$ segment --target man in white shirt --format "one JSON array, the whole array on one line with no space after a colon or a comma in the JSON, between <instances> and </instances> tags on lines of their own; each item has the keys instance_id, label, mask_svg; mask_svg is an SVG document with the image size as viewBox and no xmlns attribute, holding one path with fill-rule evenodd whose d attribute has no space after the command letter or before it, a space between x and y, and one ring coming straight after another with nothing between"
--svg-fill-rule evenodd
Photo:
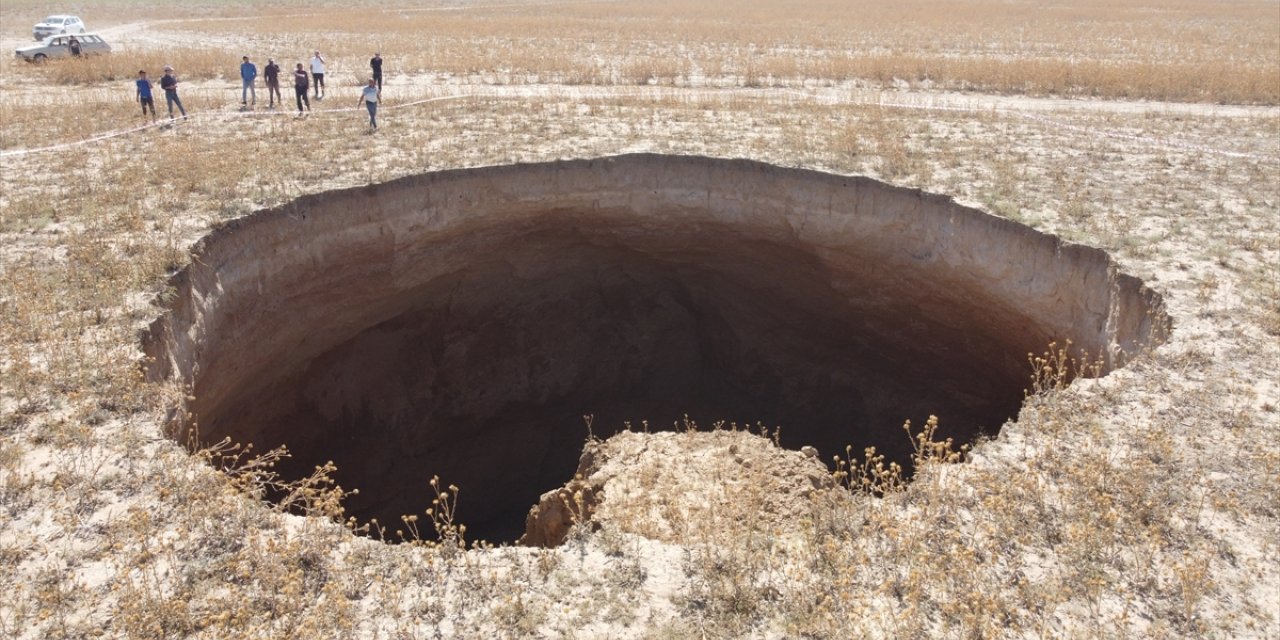
<instances>
[{"instance_id":1,"label":"man in white shirt","mask_svg":"<svg viewBox=\"0 0 1280 640\"><path fill-rule=\"evenodd\" d=\"M325 62L321 54L317 49L310 61L310 64L316 100L321 100L325 92L324 89Z\"/></svg>"},{"instance_id":2,"label":"man in white shirt","mask_svg":"<svg viewBox=\"0 0 1280 640\"><path fill-rule=\"evenodd\" d=\"M377 131L377 122L376 117L379 98L379 92L374 79L370 79L362 92L359 102L364 104L368 110L370 121L370 132Z\"/></svg>"}]
</instances>

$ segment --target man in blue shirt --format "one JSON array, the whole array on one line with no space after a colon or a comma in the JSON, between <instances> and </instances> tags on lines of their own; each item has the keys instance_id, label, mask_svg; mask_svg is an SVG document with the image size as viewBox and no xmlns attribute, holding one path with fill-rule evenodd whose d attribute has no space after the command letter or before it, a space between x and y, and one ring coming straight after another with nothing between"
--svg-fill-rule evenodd
<instances>
[{"instance_id":1,"label":"man in blue shirt","mask_svg":"<svg viewBox=\"0 0 1280 640\"><path fill-rule=\"evenodd\" d=\"M240 66L240 73L242 80L242 106L246 105L246 97L252 96L252 104L256 105L256 91L254 83L258 73L257 67L250 60L248 56L244 56L242 64Z\"/></svg>"},{"instance_id":2,"label":"man in blue shirt","mask_svg":"<svg viewBox=\"0 0 1280 640\"><path fill-rule=\"evenodd\" d=\"M143 116L145 117L149 107L152 117L154 123L157 119L152 92L152 85L145 70L140 70L135 84L137 88L136 96L142 107Z\"/></svg>"}]
</instances>

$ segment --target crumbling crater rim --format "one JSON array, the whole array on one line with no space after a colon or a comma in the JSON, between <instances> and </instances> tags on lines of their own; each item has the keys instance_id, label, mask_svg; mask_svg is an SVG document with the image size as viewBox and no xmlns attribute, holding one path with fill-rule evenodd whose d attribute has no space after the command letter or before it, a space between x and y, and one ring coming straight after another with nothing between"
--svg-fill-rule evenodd
<instances>
[{"instance_id":1,"label":"crumbling crater rim","mask_svg":"<svg viewBox=\"0 0 1280 640\"><path fill-rule=\"evenodd\" d=\"M227 223L195 244L192 262L170 280L176 296L144 338L150 380L177 379L192 389L176 438L208 443L227 436L265 448L288 443L302 468L348 452L325 449L331 441L361 454L339 462L367 497L382 474L413 484L434 473L467 489L467 468L489 463L554 467L562 477L520 472L511 481L560 487L576 465L582 425L565 426L566 417L605 413L604 436L632 417L662 423L685 402L706 423L719 418L803 423L793 448L812 443L828 455L842 438L860 446L939 410L961 441L995 429L1018 412L1028 373L1025 355L1066 340L1101 359L1104 372L1164 338L1169 322L1159 295L1122 271L1108 254L956 202L953 198L873 180L736 159L632 154L602 158L430 172L382 183L310 195ZM410 508L410 499L362 500L367 513ZM480 490L479 500L499 500L500 490ZM537 497L521 497L521 515Z\"/></svg>"}]
</instances>

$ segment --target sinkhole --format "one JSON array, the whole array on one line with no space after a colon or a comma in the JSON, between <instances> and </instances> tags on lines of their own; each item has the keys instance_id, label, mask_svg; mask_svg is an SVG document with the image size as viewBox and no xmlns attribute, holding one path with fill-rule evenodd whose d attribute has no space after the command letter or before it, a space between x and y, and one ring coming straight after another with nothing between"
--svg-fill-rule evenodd
<instances>
[{"instance_id":1,"label":"sinkhole","mask_svg":"<svg viewBox=\"0 0 1280 640\"><path fill-rule=\"evenodd\" d=\"M393 525L430 505L432 475L462 488L458 517L475 539L514 541L538 496L572 478L591 414L595 436L608 436L629 422L659 430L686 415L706 425L718 420L779 426L784 447L815 446L823 457L871 446L901 461L911 449L900 425L938 414L944 435L966 442L1016 416L1029 378L1028 354L1065 341L1102 358L1105 372L1158 338L1166 321L1158 297L1097 249L1073 244L939 196L870 180L739 160L640 154L604 158L432 172L380 184L313 195L228 223L196 244L191 264L172 278L175 295L144 338L150 379L177 379L190 388L184 421L172 430L180 441L253 443L259 451L286 444L294 454L279 470L296 478L332 459L342 486L361 490L348 501L348 514Z\"/></svg>"}]
</instances>

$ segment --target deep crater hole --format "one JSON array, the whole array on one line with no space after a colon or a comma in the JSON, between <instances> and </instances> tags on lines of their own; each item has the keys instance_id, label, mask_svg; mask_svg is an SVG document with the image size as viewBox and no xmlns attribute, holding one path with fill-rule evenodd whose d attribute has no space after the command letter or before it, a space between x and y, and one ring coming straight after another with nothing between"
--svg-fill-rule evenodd
<instances>
[{"instance_id":1,"label":"deep crater hole","mask_svg":"<svg viewBox=\"0 0 1280 640\"><path fill-rule=\"evenodd\" d=\"M936 196L858 178L709 158L631 155L603 159L438 172L378 185L317 195L231 223L197 244L193 264L174 279L178 296L145 341L152 378L176 377L192 387L187 421L176 430L178 437L208 443L227 437L263 450L286 444L292 454L279 471L293 479L332 459L342 486L361 490L347 502L348 514L393 525L431 504L430 477L462 487L457 516L474 540L514 541L538 496L572 478L591 414L595 436L607 436L629 423L665 429L686 415L706 425L719 420L780 427L784 447L815 446L824 458L871 446L899 461L910 456L902 421L940 416L943 435L963 444L1016 416L1029 378L1027 354L1067 340L1113 367L1154 339L1163 320L1158 298L1098 250L1075 245Z\"/></svg>"}]
</instances>

